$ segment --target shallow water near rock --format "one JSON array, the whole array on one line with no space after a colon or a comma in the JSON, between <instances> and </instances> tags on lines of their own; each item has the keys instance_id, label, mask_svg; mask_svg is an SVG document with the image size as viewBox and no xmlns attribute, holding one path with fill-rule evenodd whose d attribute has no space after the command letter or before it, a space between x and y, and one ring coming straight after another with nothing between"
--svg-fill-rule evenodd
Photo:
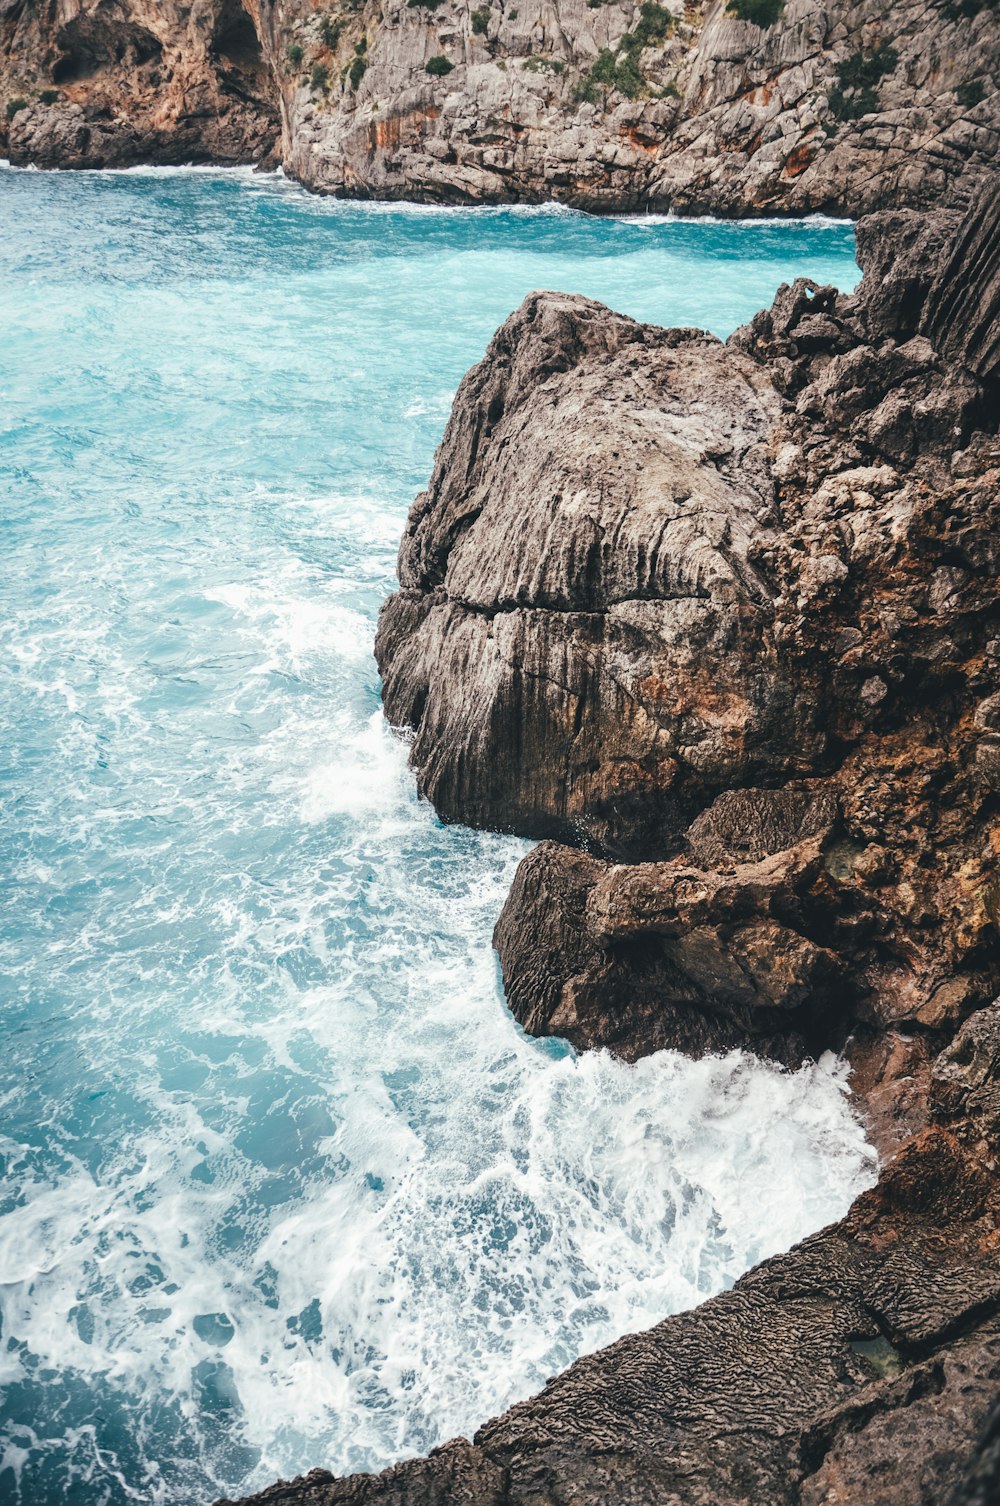
<instances>
[{"instance_id":1,"label":"shallow water near rock","mask_svg":"<svg viewBox=\"0 0 1000 1506\"><path fill-rule=\"evenodd\" d=\"M850 286L857 277L849 225L598 221L561 210L446 211L313 200L279 178L209 172L54 175L0 172L5 607L0 682L8 749L1 778L0 959L4 987L0 1164L0 1498L25 1503L195 1503L323 1464L339 1471L376 1468L472 1428L583 1353L723 1288L754 1262L841 1214L873 1169L833 1059L791 1075L740 1056L692 1063L665 1052L634 1067L523 1037L504 1008L489 936L524 843L441 825L415 794L403 746L382 724L371 644L407 507L427 475L457 381L504 317L533 286L580 290L640 318L730 331L797 273Z\"/></svg>"}]
</instances>

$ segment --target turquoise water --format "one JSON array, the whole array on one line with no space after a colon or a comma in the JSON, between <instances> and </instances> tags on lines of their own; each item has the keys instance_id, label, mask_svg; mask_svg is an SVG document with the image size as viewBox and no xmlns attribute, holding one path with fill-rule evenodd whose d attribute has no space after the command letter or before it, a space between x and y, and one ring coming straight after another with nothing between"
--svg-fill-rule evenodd
<instances>
[{"instance_id":1,"label":"turquoise water","mask_svg":"<svg viewBox=\"0 0 1000 1506\"><path fill-rule=\"evenodd\" d=\"M3 993L0 1099L0 1500L25 1503L196 1503L313 1467L375 1468L473 1427L582 1353L724 1287L752 1262L841 1213L872 1169L834 1061L788 1075L738 1056L694 1064L665 1053L632 1067L524 1038L506 1013L488 937L524 843L442 826L415 796L403 747L382 725L371 642L409 501L427 476L455 386L498 322L535 286L581 290L641 318L730 330L797 272L850 285L856 277L849 226L600 222L557 210L459 212L314 201L281 179L206 172L55 175L0 171L0 287L4 571L0 685L5 751L0 778L0 971Z\"/></svg>"}]
</instances>

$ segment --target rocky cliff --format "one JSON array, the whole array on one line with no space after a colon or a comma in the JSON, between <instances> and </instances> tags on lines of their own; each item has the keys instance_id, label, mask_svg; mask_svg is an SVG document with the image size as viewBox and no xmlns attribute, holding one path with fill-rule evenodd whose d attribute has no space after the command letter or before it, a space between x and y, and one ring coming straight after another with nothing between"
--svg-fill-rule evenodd
<instances>
[{"instance_id":1,"label":"rocky cliff","mask_svg":"<svg viewBox=\"0 0 1000 1506\"><path fill-rule=\"evenodd\" d=\"M444 0L236 0L0 0L0 145L14 162L53 166L114 166L139 161L280 161L308 186L336 194L457 202L562 201L594 210L657 207L726 214L823 210L858 214L883 205L934 204L947 194L960 202L996 158L1000 120L1000 36L996 0L851 0L727 0L664 5L648 0L542 0L535 5Z\"/></svg>"},{"instance_id":2,"label":"rocky cliff","mask_svg":"<svg viewBox=\"0 0 1000 1506\"><path fill-rule=\"evenodd\" d=\"M840 1222L746 1275L731 1292L585 1359L475 1436L377 1476L338 1480L321 1471L263 1493L262 1506L402 1505L595 1506L608 1502L669 1506L965 1506L1000 1499L1000 1001L990 1002L1000 986L1000 722L997 557L1000 540L1000 187L966 214L882 213L858 227L864 281L853 297L800 281L724 345L699 332L645 328L585 300L537 293L509 320L460 389L429 488L415 503L400 553L400 591L384 608L377 645L389 718L413 728L416 776L445 816L551 836L524 860L496 934L511 1004L526 1026L635 1056L667 1044L692 1052L741 1043L792 1061L825 1045L846 1045L856 1061L855 1089L885 1153L881 1180Z\"/></svg>"},{"instance_id":3,"label":"rocky cliff","mask_svg":"<svg viewBox=\"0 0 1000 1506\"><path fill-rule=\"evenodd\" d=\"M415 729L412 758L422 788L444 817L548 838L523 863L496 933L510 1005L528 1029L635 1056L667 1045L694 1052L743 1045L792 1061L848 1042L868 1095L888 1076L908 1086L884 1095L906 1130L915 1126L906 1104L939 1042L1000 990L996 809L1000 715L996 708L1000 447L996 441L1000 191L993 189L961 226L953 211L884 213L861 223L857 246L866 277L853 297L799 282L725 345L700 332L646 328L579 298L534 294L497 335L484 361L463 381L428 490L415 504L400 554L400 591L384 608L377 644L389 720Z\"/></svg>"}]
</instances>

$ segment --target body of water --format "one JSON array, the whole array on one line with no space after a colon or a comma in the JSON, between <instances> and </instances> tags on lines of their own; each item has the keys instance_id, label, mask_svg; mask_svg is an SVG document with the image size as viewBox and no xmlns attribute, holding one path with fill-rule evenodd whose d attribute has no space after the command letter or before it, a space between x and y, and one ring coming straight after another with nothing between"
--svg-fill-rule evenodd
<instances>
[{"instance_id":1,"label":"body of water","mask_svg":"<svg viewBox=\"0 0 1000 1506\"><path fill-rule=\"evenodd\" d=\"M310 1468L374 1469L472 1428L583 1353L723 1288L753 1262L842 1213L873 1165L832 1060L791 1075L740 1056L692 1063L665 1052L634 1067L525 1038L505 1010L489 936L524 843L441 825L414 793L404 750L381 720L371 640L409 502L427 477L458 379L527 291L540 286L584 292L638 317L729 332L795 274L854 282L852 228L832 223L734 225L601 221L559 210L442 211L315 200L279 178L212 172L55 175L0 171L1 721L0 802L0 1499L23 1506L192 1506Z\"/></svg>"}]
</instances>

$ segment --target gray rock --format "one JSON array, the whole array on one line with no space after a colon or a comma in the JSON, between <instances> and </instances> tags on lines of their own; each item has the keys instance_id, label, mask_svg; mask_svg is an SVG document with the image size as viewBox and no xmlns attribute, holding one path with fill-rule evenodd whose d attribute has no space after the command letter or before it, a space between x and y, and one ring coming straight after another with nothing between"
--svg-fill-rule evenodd
<instances>
[{"instance_id":1,"label":"gray rock","mask_svg":"<svg viewBox=\"0 0 1000 1506\"><path fill-rule=\"evenodd\" d=\"M900 0L890 7L870 0L788 0L774 25L764 28L741 21L716 0L643 12L632 0L590 6L585 0L542 0L540 7L440 5L334 1L320 11L298 0L255 5L213 0L193 9L179 1L119 0L114 6L79 0L44 9L14 1L0 9L0 100L27 99L1 144L14 161L50 166L112 165L132 161L270 160L277 132L284 169L318 191L351 196L473 203L557 200L596 211L659 208L730 214L829 212L859 214L888 206L963 203L993 168L998 144L997 16L989 4L971 16L921 0ZM843 80L874 61L878 76L865 95ZM61 88L60 120L37 102L52 84ZM443 76L426 72L432 56L453 65ZM84 135L67 115L73 105L82 111ZM485 31L472 22L485 9Z\"/></svg>"},{"instance_id":2,"label":"gray rock","mask_svg":"<svg viewBox=\"0 0 1000 1506\"><path fill-rule=\"evenodd\" d=\"M422 788L444 817L503 830L592 840L610 851L639 856L660 850L709 796L766 766L794 771L818 744L808 709L773 669L772 587L754 562L776 525L767 441L780 414L780 401L762 369L699 332L654 330L567 295L533 294L506 324L460 388L428 490L415 504L400 555L401 592L383 610L376 647L390 722L415 728L412 758ZM802 729L797 746L784 743L790 718Z\"/></svg>"}]
</instances>

